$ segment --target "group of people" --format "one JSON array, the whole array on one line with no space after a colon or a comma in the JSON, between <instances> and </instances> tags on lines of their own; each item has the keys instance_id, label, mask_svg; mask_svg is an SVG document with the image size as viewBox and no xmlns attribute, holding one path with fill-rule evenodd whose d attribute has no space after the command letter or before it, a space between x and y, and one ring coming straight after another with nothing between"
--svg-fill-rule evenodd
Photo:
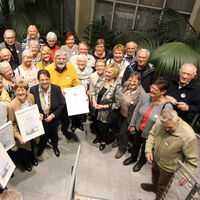
<instances>
[{"instance_id":1,"label":"group of people","mask_svg":"<svg viewBox=\"0 0 200 200\"><path fill-rule=\"evenodd\" d=\"M58 145L58 127L61 122L61 130L67 139L79 140L75 133L76 128L84 130L82 123L84 115L68 116L64 95L64 89L83 85L89 100L90 114L92 119L91 130L96 136L93 142L95 144L99 143L99 150L103 151L110 142L113 148L118 147L115 159L121 158L130 147L131 156L123 161L124 166L137 162L133 169L134 173L139 171L147 161L152 162L152 184L141 184L143 190L156 192L156 199L160 199L166 186L177 167L177 159L184 161L188 168L192 170L196 167L198 158L197 141L194 131L185 121L189 112L199 113L200 109L200 88L195 83L194 79L197 73L197 68L191 63L186 63L180 67L179 75L172 75L162 78L157 76L155 66L149 62L150 51L146 49L137 50L137 44L131 40L125 45L119 44L115 45L112 51L108 50L103 39L97 39L94 49L89 50L86 42L75 43L75 35L71 31L65 34L65 44L61 48L56 45L57 37L54 32L49 32L46 37L46 43L41 38L36 26L30 25L27 32L27 38L20 44L15 41L15 34L13 30L6 30L4 34L4 42L0 44L0 56L2 60L0 64L0 98L1 114L0 121L2 126L6 121L12 121L16 144L19 148L24 168L29 171L33 170L31 165L38 166L37 157L42 155L49 139L56 156L60 156ZM15 115L16 111L29 106L37 103L45 132L45 134L28 142L24 142L19 130ZM34 153L34 147L38 144L37 156ZM68 130L71 123L71 132Z\"/></svg>"}]
</instances>

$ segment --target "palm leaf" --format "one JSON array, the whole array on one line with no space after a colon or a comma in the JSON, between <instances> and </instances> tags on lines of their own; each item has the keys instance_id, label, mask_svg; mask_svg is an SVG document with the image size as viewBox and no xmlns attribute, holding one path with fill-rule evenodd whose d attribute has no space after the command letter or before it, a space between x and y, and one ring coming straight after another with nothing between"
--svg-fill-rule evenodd
<instances>
[{"instance_id":1,"label":"palm leaf","mask_svg":"<svg viewBox=\"0 0 200 200\"><path fill-rule=\"evenodd\" d=\"M191 48L183 43L179 42L172 42L163 45L159 47L151 54L150 58L150 62L154 64L157 68L158 73L161 77L162 76L170 74L177 74L179 70L180 67L185 63L192 63L199 68L200 68L200 54L191 49Z\"/></svg>"}]
</instances>

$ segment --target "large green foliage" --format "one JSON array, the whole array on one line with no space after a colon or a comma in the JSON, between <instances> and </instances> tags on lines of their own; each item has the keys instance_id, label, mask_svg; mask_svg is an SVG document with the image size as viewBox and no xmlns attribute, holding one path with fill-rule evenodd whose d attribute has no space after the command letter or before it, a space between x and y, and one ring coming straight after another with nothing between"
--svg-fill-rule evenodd
<instances>
[{"instance_id":1,"label":"large green foliage","mask_svg":"<svg viewBox=\"0 0 200 200\"><path fill-rule=\"evenodd\" d=\"M151 54L150 58L150 62L154 64L157 68L158 72L158 74L162 76L170 74L178 74L179 68L185 63L193 63L195 66L200 67L200 54L191 49L190 47L185 44L181 42L172 42L170 43L166 43L159 47Z\"/></svg>"}]
</instances>

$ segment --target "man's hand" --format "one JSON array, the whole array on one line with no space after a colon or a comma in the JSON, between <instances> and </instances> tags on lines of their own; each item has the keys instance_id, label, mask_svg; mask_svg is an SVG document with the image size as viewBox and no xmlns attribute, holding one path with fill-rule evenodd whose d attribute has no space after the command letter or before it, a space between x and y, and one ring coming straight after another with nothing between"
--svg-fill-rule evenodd
<instances>
[{"instance_id":1,"label":"man's hand","mask_svg":"<svg viewBox=\"0 0 200 200\"><path fill-rule=\"evenodd\" d=\"M152 163L153 159L153 155L152 152L146 152L145 155L147 159L148 162L151 163Z\"/></svg>"},{"instance_id":2,"label":"man's hand","mask_svg":"<svg viewBox=\"0 0 200 200\"><path fill-rule=\"evenodd\" d=\"M184 111L188 111L189 110L189 106L184 102L179 102L177 106L180 110Z\"/></svg>"},{"instance_id":3,"label":"man's hand","mask_svg":"<svg viewBox=\"0 0 200 200\"><path fill-rule=\"evenodd\" d=\"M48 117L43 120L46 122L51 122L53 120L54 116L51 114L49 115L48 116Z\"/></svg>"},{"instance_id":4,"label":"man's hand","mask_svg":"<svg viewBox=\"0 0 200 200\"><path fill-rule=\"evenodd\" d=\"M185 185L187 182L187 178L186 180L183 176L182 179L178 181L178 185L181 186Z\"/></svg>"},{"instance_id":5,"label":"man's hand","mask_svg":"<svg viewBox=\"0 0 200 200\"><path fill-rule=\"evenodd\" d=\"M133 136L136 132L135 131L135 127L133 126L129 126L128 129L131 133Z\"/></svg>"},{"instance_id":6,"label":"man's hand","mask_svg":"<svg viewBox=\"0 0 200 200\"><path fill-rule=\"evenodd\" d=\"M167 95L165 97L171 104L176 105L177 101L174 97Z\"/></svg>"}]
</instances>

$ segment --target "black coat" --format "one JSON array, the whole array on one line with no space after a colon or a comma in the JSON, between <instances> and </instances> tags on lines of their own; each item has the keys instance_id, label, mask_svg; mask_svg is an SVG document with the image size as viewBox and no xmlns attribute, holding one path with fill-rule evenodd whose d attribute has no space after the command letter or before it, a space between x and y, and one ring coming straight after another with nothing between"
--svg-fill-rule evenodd
<instances>
[{"instance_id":1,"label":"black coat","mask_svg":"<svg viewBox=\"0 0 200 200\"><path fill-rule=\"evenodd\" d=\"M49 114L54 114L56 119L58 119L60 116L63 109L65 105L65 101L60 88L59 86L51 84L51 94L50 109ZM35 101L35 102L38 106L39 110L40 113L44 114L43 110L42 109L40 100L39 95L39 85L37 85L30 88L30 92L34 95Z\"/></svg>"}]
</instances>

